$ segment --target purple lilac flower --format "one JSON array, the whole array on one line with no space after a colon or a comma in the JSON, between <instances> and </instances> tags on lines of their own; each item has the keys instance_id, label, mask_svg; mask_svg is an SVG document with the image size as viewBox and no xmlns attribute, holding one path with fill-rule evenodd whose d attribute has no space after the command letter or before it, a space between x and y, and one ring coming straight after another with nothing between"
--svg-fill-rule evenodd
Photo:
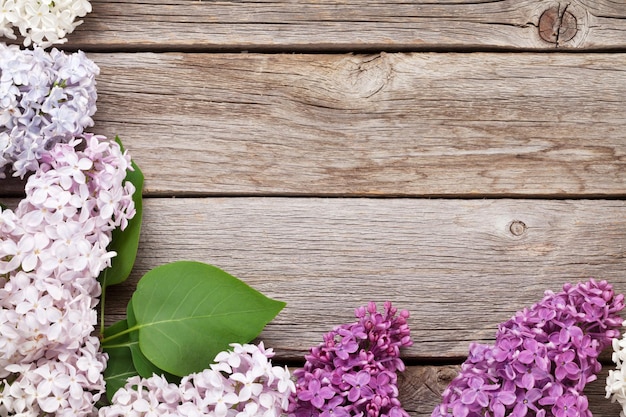
<instances>
[{"instance_id":1,"label":"purple lilac flower","mask_svg":"<svg viewBox=\"0 0 626 417\"><path fill-rule=\"evenodd\" d=\"M369 385L371 378L370 373L366 370L359 370L356 374L352 373L347 373L343 375L343 380L351 386L349 391L347 397L350 402L356 402L360 398L367 399L371 398L374 394L373 389Z\"/></svg>"},{"instance_id":2,"label":"purple lilac flower","mask_svg":"<svg viewBox=\"0 0 626 417\"><path fill-rule=\"evenodd\" d=\"M398 399L397 372L404 370L404 364L399 356L400 348L412 345L408 323L409 311L398 312L389 302L385 303L383 313L378 312L375 303L371 302L367 307L361 307L355 310L357 322L338 326L323 337L323 343L312 348L306 359L304 367L295 371L296 383L296 393L290 398L289 417L350 417L355 416L366 417L409 417ZM477 384L477 390L488 389Z\"/></svg>"},{"instance_id":3,"label":"purple lilac flower","mask_svg":"<svg viewBox=\"0 0 626 417\"><path fill-rule=\"evenodd\" d=\"M530 390L520 389L516 390L517 394L516 402L513 409L511 416L516 417L525 417L530 411L535 413L539 411L536 404L538 400L542 397L542 390L538 388L531 388Z\"/></svg>"},{"instance_id":4,"label":"purple lilac flower","mask_svg":"<svg viewBox=\"0 0 626 417\"><path fill-rule=\"evenodd\" d=\"M99 68L80 51L72 54L67 54L56 49L47 52L40 48L32 50L22 50L16 45L7 46L0 42L0 178L4 178L6 166L10 167L16 176L24 177L27 172L38 170L39 160L57 143L62 142L66 143L74 138L83 134L84 129L93 125L92 117L96 110L96 94L95 78L99 73Z\"/></svg>"},{"instance_id":5,"label":"purple lilac flower","mask_svg":"<svg viewBox=\"0 0 626 417\"><path fill-rule=\"evenodd\" d=\"M586 396L582 392L586 384L594 380L601 367L597 357L618 335L622 320L617 314L624 308L624 298L622 294L615 295L611 285L604 281L597 282L591 278L588 282L576 284L564 284L562 292L555 293L548 291L539 303L518 312L509 320L499 325L495 345L471 344L468 358L462 366L459 374L444 391L442 402L432 413L431 417L457 417L502 416L523 417L529 416L548 417L591 417Z\"/></svg>"},{"instance_id":6,"label":"purple lilac flower","mask_svg":"<svg viewBox=\"0 0 626 417\"><path fill-rule=\"evenodd\" d=\"M331 399L335 396L335 392L328 384L322 385L322 382L316 378L312 378L308 381L307 388L300 391L297 394L298 399L304 401L310 402L313 406L318 408L322 408L326 401Z\"/></svg>"}]
</instances>

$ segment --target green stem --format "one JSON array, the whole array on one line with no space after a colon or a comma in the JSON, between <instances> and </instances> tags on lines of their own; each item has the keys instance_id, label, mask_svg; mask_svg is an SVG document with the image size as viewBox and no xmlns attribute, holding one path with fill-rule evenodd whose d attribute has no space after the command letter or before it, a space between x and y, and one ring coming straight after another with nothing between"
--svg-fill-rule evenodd
<instances>
[{"instance_id":1,"label":"green stem","mask_svg":"<svg viewBox=\"0 0 626 417\"><path fill-rule=\"evenodd\" d=\"M105 310L106 288L107 269L104 273L103 279L101 285L102 291L101 289L100 308L100 337L102 338L104 335L105 324L104 323Z\"/></svg>"},{"instance_id":2,"label":"green stem","mask_svg":"<svg viewBox=\"0 0 626 417\"><path fill-rule=\"evenodd\" d=\"M127 334L131 333L140 329L140 325L137 325L120 332L102 339L101 342L101 347L106 347L104 345L108 342L109 342Z\"/></svg>"},{"instance_id":3,"label":"green stem","mask_svg":"<svg viewBox=\"0 0 626 417\"><path fill-rule=\"evenodd\" d=\"M112 344L104 346L102 346L104 350L105 349L113 349L126 347L129 348L133 345L137 344L137 342L134 342L130 343Z\"/></svg>"}]
</instances>

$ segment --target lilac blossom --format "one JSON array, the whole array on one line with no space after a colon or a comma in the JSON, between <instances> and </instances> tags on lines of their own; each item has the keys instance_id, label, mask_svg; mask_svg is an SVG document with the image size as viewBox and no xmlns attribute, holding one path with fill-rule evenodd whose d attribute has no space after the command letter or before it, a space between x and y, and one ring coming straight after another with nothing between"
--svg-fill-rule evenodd
<instances>
[{"instance_id":1,"label":"lilac blossom","mask_svg":"<svg viewBox=\"0 0 626 417\"><path fill-rule=\"evenodd\" d=\"M232 344L232 350L219 353L210 368L184 377L179 384L169 383L164 377L155 375L150 378L144 379L137 376L129 379L126 385L114 394L111 405L100 408L99 417L189 416L240 417L256 417L260 416L277 417L287 410L290 396L295 392L295 387L287 367L273 366L271 360L274 354L272 349L265 349L261 342L259 345L244 344Z\"/></svg>"},{"instance_id":2,"label":"lilac blossom","mask_svg":"<svg viewBox=\"0 0 626 417\"><path fill-rule=\"evenodd\" d=\"M79 17L83 17L93 10L88 0L56 0L52 1L30 0L0 0L0 35L12 39L17 39L13 28L17 28L20 35L24 37L23 45L28 46L33 44L45 47L57 43L63 43L68 40L64 37L70 33L82 22L75 20Z\"/></svg>"},{"instance_id":3,"label":"lilac blossom","mask_svg":"<svg viewBox=\"0 0 626 417\"><path fill-rule=\"evenodd\" d=\"M618 335L622 320L617 314L624 308L624 295L614 293L612 286L605 281L590 280L576 285L565 284L562 291L558 293L547 291L543 299L531 307L519 311L509 320L499 325L495 345L471 344L468 358L462 366L459 374L444 391L442 403L433 410L432 417L473 417L486 416L501 417L505 416L518 417L534 416L543 417L591 417L586 396L582 393L586 384L596 379L601 367L597 357Z\"/></svg>"},{"instance_id":4,"label":"lilac blossom","mask_svg":"<svg viewBox=\"0 0 626 417\"><path fill-rule=\"evenodd\" d=\"M345 373L343 376L343 380L349 384L350 388L347 397L349 402L356 402L359 398L370 399L374 394L373 388L369 385L371 378L370 372L366 370L359 370L356 374L350 373Z\"/></svg>"},{"instance_id":5,"label":"lilac blossom","mask_svg":"<svg viewBox=\"0 0 626 417\"><path fill-rule=\"evenodd\" d=\"M86 135L66 143L57 143L39 159L39 169L27 179L25 190L26 196L14 210L0 210L0 392L0 415L58 415L89 416L104 391L102 372L106 365L106 357L99 349L99 338L92 336L97 320L95 308L101 291L97 276L107 267L115 254L107 250L114 229L123 227L135 213L132 195L135 191L132 183L124 182L131 158L122 152L118 144L100 136ZM98 197L104 193L117 196L115 200L106 201L114 207L105 209L108 217L102 215L106 204Z\"/></svg>"},{"instance_id":6,"label":"lilac blossom","mask_svg":"<svg viewBox=\"0 0 626 417\"><path fill-rule=\"evenodd\" d=\"M385 303L383 313L378 312L375 303L371 302L367 307L356 308L355 314L358 322L337 326L323 337L323 343L312 348L309 354L305 356L306 362L303 368L293 371L296 378L296 392L291 398L289 417L344 417L352 416L409 417L398 400L397 371L404 371L404 364L399 355L401 348L412 345L407 319L410 313L404 310L399 313L389 302Z\"/></svg>"},{"instance_id":7,"label":"lilac blossom","mask_svg":"<svg viewBox=\"0 0 626 417\"><path fill-rule=\"evenodd\" d=\"M93 125L92 117L96 110L96 97L95 77L99 74L99 68L80 51L72 54L67 54L56 49L47 52L40 48L32 50L22 50L17 46L0 43L0 179L5 176L5 167L9 167L15 176L24 177L27 172L38 170L39 161L56 143L69 141L83 133L84 129Z\"/></svg>"},{"instance_id":8,"label":"lilac blossom","mask_svg":"<svg viewBox=\"0 0 626 417\"><path fill-rule=\"evenodd\" d=\"M620 413L620 417L626 417L626 366L623 365L626 363L626 334L621 339L617 338L612 340L612 347L613 351L612 356L612 361L616 364L615 369L610 369L606 380L606 384L605 388L606 392L606 398L610 398L612 402L617 402L622 408Z\"/></svg>"}]
</instances>

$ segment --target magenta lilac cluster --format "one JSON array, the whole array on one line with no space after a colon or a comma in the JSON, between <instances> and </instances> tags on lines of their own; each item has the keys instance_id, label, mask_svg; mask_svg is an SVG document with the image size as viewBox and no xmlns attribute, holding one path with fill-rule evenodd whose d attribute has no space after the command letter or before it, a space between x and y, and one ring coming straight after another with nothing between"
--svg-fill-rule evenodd
<instances>
[{"instance_id":1,"label":"magenta lilac cluster","mask_svg":"<svg viewBox=\"0 0 626 417\"><path fill-rule=\"evenodd\" d=\"M348 416L395 417L408 417L398 398L397 371L404 371L404 364L399 355L401 348L412 345L407 319L410 314L405 310L398 312L388 301L384 306L384 312L378 312L375 303L371 302L367 307L361 307L355 310L357 322L338 326L324 336L324 342L310 350L310 354L305 356L306 362L304 367L293 372L296 379L296 394L292 396L289 417L344 417Z\"/></svg>"},{"instance_id":2,"label":"magenta lilac cluster","mask_svg":"<svg viewBox=\"0 0 626 417\"><path fill-rule=\"evenodd\" d=\"M480 416L501 417L505 416L518 417L530 416L547 417L591 417L586 396L582 392L586 384L594 380L601 367L598 358L601 351L611 344L611 339L618 337L622 319L617 315L624 306L623 294L615 295L611 285L604 281L597 282L592 279L587 282L575 285L565 284L562 292L555 293L548 291L540 302L527 309L518 312L509 320L501 324L497 332L495 345L471 344L468 358L461 368L460 373L443 393L443 402L432 412L432 417L475 417Z\"/></svg>"}]
</instances>

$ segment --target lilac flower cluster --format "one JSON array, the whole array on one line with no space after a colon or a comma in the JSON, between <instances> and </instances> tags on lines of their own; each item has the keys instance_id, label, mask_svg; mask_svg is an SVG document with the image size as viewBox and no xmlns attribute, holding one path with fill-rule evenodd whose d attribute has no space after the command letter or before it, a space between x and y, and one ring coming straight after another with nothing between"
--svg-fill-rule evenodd
<instances>
[{"instance_id":1,"label":"lilac flower cluster","mask_svg":"<svg viewBox=\"0 0 626 417\"><path fill-rule=\"evenodd\" d=\"M345 417L349 416L392 417L409 417L398 399L397 371L404 371L404 364L399 355L400 348L412 345L407 319L410 313L404 309L396 317L397 309L388 302L384 304L384 312L380 314L372 301L367 307L361 307L355 310L357 322L338 326L324 336L324 342L310 350L310 354L305 356L306 362L303 368L293 371L296 379L296 394L291 398L289 417Z\"/></svg>"},{"instance_id":2,"label":"lilac flower cluster","mask_svg":"<svg viewBox=\"0 0 626 417\"><path fill-rule=\"evenodd\" d=\"M57 144L41 157L39 169L28 178L25 189L26 196L14 210L0 210L0 379L0 415L15 415L34 416L55 414L59 416L83 416L92 414L94 405L104 391L103 370L107 359L99 350L99 339L92 336L97 320L95 308L101 291L97 278L115 253L106 251L114 228L124 228L135 212L132 195L135 190L132 184L124 181L126 170L130 168L130 158L122 153L118 144L100 136L86 135L81 139Z\"/></svg>"},{"instance_id":3,"label":"lilac flower cluster","mask_svg":"<svg viewBox=\"0 0 626 417\"><path fill-rule=\"evenodd\" d=\"M495 345L471 344L468 358L462 366L459 374L444 391L442 404L434 409L431 417L475 417L482 416L501 417L505 416L522 417L529 415L541 417L591 417L586 396L581 392L587 383L594 380L601 367L598 358L601 351L611 343L611 339L617 337L622 320L617 314L625 307L623 294L615 295L611 285L604 281L597 282L592 279L587 282L575 285L565 284L561 293L548 292L540 302L515 314L511 319L501 324L497 332Z\"/></svg>"},{"instance_id":4,"label":"lilac flower cluster","mask_svg":"<svg viewBox=\"0 0 626 417\"><path fill-rule=\"evenodd\" d=\"M612 359L616 366L615 369L610 370L606 380L606 384L605 388L606 392L606 398L610 398L612 402L616 402L620 404L623 410L620 413L620 417L626 417L626 334L620 339L616 338L612 340L612 344L613 350Z\"/></svg>"},{"instance_id":5,"label":"lilac flower cluster","mask_svg":"<svg viewBox=\"0 0 626 417\"><path fill-rule=\"evenodd\" d=\"M11 39L16 39L13 28L18 28L20 35L24 37L24 45L28 47L31 43L44 47L57 43L64 43L66 34L71 33L82 21L76 21L76 17L82 17L91 11L91 6L88 0L49 0L45 1L39 0L0 0L0 34Z\"/></svg>"},{"instance_id":6,"label":"lilac flower cluster","mask_svg":"<svg viewBox=\"0 0 626 417\"><path fill-rule=\"evenodd\" d=\"M125 387L117 391L112 400L112 405L99 409L99 417L209 416L218 417L279 417L287 408L290 397L295 390L294 384L286 367L273 366L270 359L273 355L273 350L265 349L261 342L258 346L249 344L232 344L233 350L219 353L209 369L184 377L179 385L169 383L164 377L154 375L150 378L131 377Z\"/></svg>"},{"instance_id":7,"label":"lilac flower cluster","mask_svg":"<svg viewBox=\"0 0 626 417\"><path fill-rule=\"evenodd\" d=\"M10 165L16 176L22 177L29 171L35 171L38 167L38 161L55 143L66 142L82 134L85 128L93 125L92 117L96 110L96 94L95 78L99 71L98 67L80 51L72 54L67 54L55 49L47 52L40 48L32 50L22 50L15 45L8 46L0 42L0 178L4 178L4 167Z\"/></svg>"}]
</instances>

